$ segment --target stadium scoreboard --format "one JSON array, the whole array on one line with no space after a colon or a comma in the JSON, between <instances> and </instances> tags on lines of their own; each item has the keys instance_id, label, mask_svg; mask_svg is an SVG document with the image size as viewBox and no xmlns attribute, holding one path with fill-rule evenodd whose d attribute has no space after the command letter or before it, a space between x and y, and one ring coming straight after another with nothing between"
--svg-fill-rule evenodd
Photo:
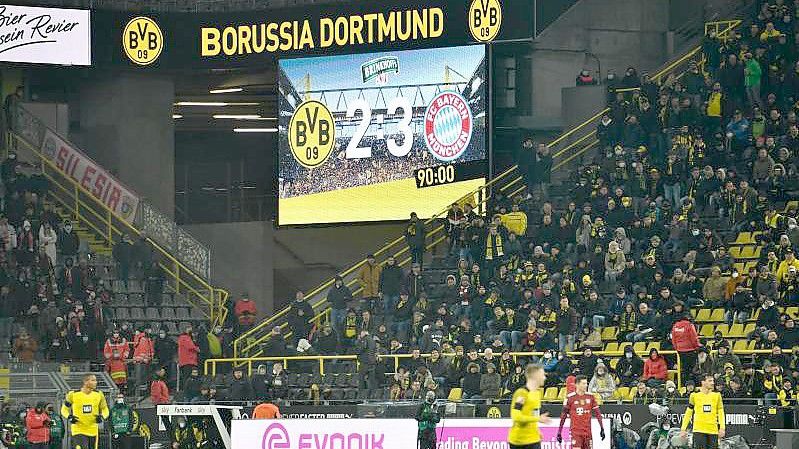
<instances>
[{"instance_id":1,"label":"stadium scoreboard","mask_svg":"<svg viewBox=\"0 0 799 449\"><path fill-rule=\"evenodd\" d=\"M278 224L285 225L403 220L413 211L421 217L429 217L445 208L449 203L483 186L486 169L486 53L484 45L408 50L296 59L279 60L279 174Z\"/></svg>"}]
</instances>

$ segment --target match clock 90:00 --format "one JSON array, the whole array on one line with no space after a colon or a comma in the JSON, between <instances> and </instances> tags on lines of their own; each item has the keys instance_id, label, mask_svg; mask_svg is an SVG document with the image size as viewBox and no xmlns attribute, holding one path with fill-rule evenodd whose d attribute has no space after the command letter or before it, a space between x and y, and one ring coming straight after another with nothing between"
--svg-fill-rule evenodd
<instances>
[{"instance_id":1,"label":"match clock 90:00","mask_svg":"<svg viewBox=\"0 0 799 449\"><path fill-rule=\"evenodd\" d=\"M422 168L415 170L415 176L417 188L422 188L452 183L456 181L456 166L451 164L432 167Z\"/></svg>"}]
</instances>

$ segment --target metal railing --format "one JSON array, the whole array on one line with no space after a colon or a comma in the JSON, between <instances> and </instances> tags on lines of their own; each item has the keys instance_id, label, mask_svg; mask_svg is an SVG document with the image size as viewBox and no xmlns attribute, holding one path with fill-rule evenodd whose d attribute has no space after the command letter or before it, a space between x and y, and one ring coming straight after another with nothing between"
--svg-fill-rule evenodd
<instances>
[{"instance_id":1,"label":"metal railing","mask_svg":"<svg viewBox=\"0 0 799 449\"><path fill-rule=\"evenodd\" d=\"M559 170L583 155L598 143L596 136L596 124L603 115L609 112L610 108L605 108L547 144L552 152L553 162L553 171ZM513 165L488 183L458 200L459 204L471 203L476 206L475 210L483 210L493 191L499 190L507 197L513 197L525 191L524 175L519 171L518 165ZM281 320L288 312L288 306L263 321L234 341L234 357L257 356L262 353L257 347L269 338L268 333L271 327L278 325L286 331L287 327ZM651 77L658 83L663 83L669 75L678 80L685 72L685 68L697 55L701 55L701 45L670 62ZM325 293L333 283L334 279L330 279L304 295L311 304L316 314L311 321L320 322L328 312ZM401 236L374 253L382 266L388 255L394 256L400 266L406 266L410 261L407 248ZM425 222L428 231L426 237L427 248L430 249L446 239L445 226L437 220L446 216L447 211L443 210ZM353 289L353 295L357 295L361 289L355 274L367 261L362 260L341 273L347 286ZM706 23L706 30L714 28L719 36L725 36L741 24L739 20Z\"/></svg>"},{"instance_id":2,"label":"metal railing","mask_svg":"<svg viewBox=\"0 0 799 449\"><path fill-rule=\"evenodd\" d=\"M248 376L253 374L253 365L272 362L281 362L286 370L290 370L291 365L298 362L313 362L318 364L318 374L325 375L325 363L330 362L353 362L358 363L358 355L337 355L333 356L282 356L260 357L241 357L210 359L206 359L204 363L204 375L213 377L217 376L219 365L246 366ZM680 389L683 385L682 372L682 358L679 352L672 350L657 350L661 356L674 356L676 360L675 369L669 371L674 374L675 382ZM378 361L393 360L394 370L396 371L400 365L400 360L411 358L412 354L377 354ZM619 358L624 355L624 348L616 351L592 351L598 357ZM521 358L539 357L543 356L544 352L511 352L514 362ZM772 350L735 350L730 352L737 355L770 355ZM580 356L584 353L578 351L567 352L568 356ZM638 356L648 356L648 350L640 351L635 351ZM429 359L432 354L421 354L422 359ZM450 357L455 354L441 354L442 357ZM783 350L788 354L791 350ZM496 360L499 360L499 356L495 355ZM712 355L718 351L711 351Z\"/></svg>"},{"instance_id":3,"label":"metal railing","mask_svg":"<svg viewBox=\"0 0 799 449\"><path fill-rule=\"evenodd\" d=\"M200 309L205 316L215 323L224 322L228 294L225 290L214 287L206 280L210 266L210 251L188 234L143 201L134 224L118 215L73 178L65 173L48 157L41 150L44 134L49 128L22 106L16 105L13 109L13 133L9 133L7 148L16 148L20 157L30 156L34 165L41 167L41 172L50 182L49 197L74 219L99 237L109 249L126 234L135 237L145 236L159 258L159 265L163 269L176 293L182 293L190 304ZM172 231L173 239L167 238ZM151 220L142 217L155 217ZM27 154L18 151L23 149Z\"/></svg>"}]
</instances>

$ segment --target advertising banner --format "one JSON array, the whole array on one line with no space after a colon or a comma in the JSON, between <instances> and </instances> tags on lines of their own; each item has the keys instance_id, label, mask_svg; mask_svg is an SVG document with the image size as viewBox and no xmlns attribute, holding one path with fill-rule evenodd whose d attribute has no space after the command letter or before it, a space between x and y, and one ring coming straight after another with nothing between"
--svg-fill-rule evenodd
<instances>
[{"instance_id":1,"label":"advertising banner","mask_svg":"<svg viewBox=\"0 0 799 449\"><path fill-rule=\"evenodd\" d=\"M437 449L508 449L507 436L512 423L510 419L445 419L438 424L437 431L438 436ZM548 424L538 424L542 436L541 449L571 449L569 434L569 419L565 422L562 434L564 442L558 443L556 439L560 417L554 416ZM608 437L603 441L600 437L600 427L596 419L592 419L593 449L610 449L610 419L603 419L603 425L607 432Z\"/></svg>"},{"instance_id":2,"label":"advertising banner","mask_svg":"<svg viewBox=\"0 0 799 449\"><path fill-rule=\"evenodd\" d=\"M86 10L53 8L32 7L0 4L0 61L9 62L66 65L91 65L91 26L90 11Z\"/></svg>"},{"instance_id":3,"label":"advertising banner","mask_svg":"<svg viewBox=\"0 0 799 449\"><path fill-rule=\"evenodd\" d=\"M69 176L124 220L131 222L135 220L139 202L137 195L129 190L109 172L86 155L51 131L47 130L43 139L41 151L43 155L49 159L64 173Z\"/></svg>"},{"instance_id":4,"label":"advertising banner","mask_svg":"<svg viewBox=\"0 0 799 449\"><path fill-rule=\"evenodd\" d=\"M232 447L239 449L405 449L416 447L417 435L417 425L414 419L382 419L314 420L299 419L295 420L232 420Z\"/></svg>"},{"instance_id":5,"label":"advertising banner","mask_svg":"<svg viewBox=\"0 0 799 449\"><path fill-rule=\"evenodd\" d=\"M183 13L139 15L115 12L95 12L94 40L96 44L96 60L100 64L121 64L133 67L167 68L253 66L272 65L273 58L319 55L346 54L392 50L451 46L502 41L531 40L533 35L533 1L529 0L379 0L374 1L253 11L242 13ZM384 68L391 70L390 60Z\"/></svg>"}]
</instances>

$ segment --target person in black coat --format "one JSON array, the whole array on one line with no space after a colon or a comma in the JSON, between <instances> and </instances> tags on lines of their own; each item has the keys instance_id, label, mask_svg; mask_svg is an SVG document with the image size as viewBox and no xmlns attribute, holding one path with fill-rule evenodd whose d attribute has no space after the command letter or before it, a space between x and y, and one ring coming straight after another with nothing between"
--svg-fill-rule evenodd
<instances>
[{"instance_id":1,"label":"person in black coat","mask_svg":"<svg viewBox=\"0 0 799 449\"><path fill-rule=\"evenodd\" d=\"M78 254L80 243L80 239L73 229L72 223L68 220L64 224L63 231L58 240L58 248L63 256L74 257Z\"/></svg>"},{"instance_id":2,"label":"person in black coat","mask_svg":"<svg viewBox=\"0 0 799 449\"><path fill-rule=\"evenodd\" d=\"M342 276L336 275L334 283L327 292L327 299L331 309L330 319L337 331L341 331L348 306L348 304L353 298L351 290L343 281Z\"/></svg>"},{"instance_id":3,"label":"person in black coat","mask_svg":"<svg viewBox=\"0 0 799 449\"><path fill-rule=\"evenodd\" d=\"M295 295L295 300L290 306L287 319L289 328L293 330L293 336L295 342L301 339L307 339L311 330L311 321L314 316L313 308L306 302L303 291L298 291Z\"/></svg>"},{"instance_id":4,"label":"person in black coat","mask_svg":"<svg viewBox=\"0 0 799 449\"><path fill-rule=\"evenodd\" d=\"M157 360L157 364L168 367L168 372L174 376L175 372L175 363L177 352L177 344L171 337L167 335L166 331L162 328L159 332L158 336L154 339L154 353Z\"/></svg>"},{"instance_id":5,"label":"person in black coat","mask_svg":"<svg viewBox=\"0 0 799 449\"><path fill-rule=\"evenodd\" d=\"M386 321L390 321L393 310L399 298L402 286L404 274L401 268L397 265L394 257L388 257L385 264L382 269L379 280L379 293L383 302L385 319Z\"/></svg>"},{"instance_id":6,"label":"person in black coat","mask_svg":"<svg viewBox=\"0 0 799 449\"><path fill-rule=\"evenodd\" d=\"M625 346L624 355L619 361L615 369L616 373L619 377L621 384L625 386L635 386L643 373L643 361L633 350L632 346Z\"/></svg>"},{"instance_id":7,"label":"person in black coat","mask_svg":"<svg viewBox=\"0 0 799 449\"><path fill-rule=\"evenodd\" d=\"M466 373L465 373L461 382L462 394L463 399L479 399L481 391L480 386L481 375L480 372L480 365L474 362L470 362L467 366Z\"/></svg>"},{"instance_id":8,"label":"person in black coat","mask_svg":"<svg viewBox=\"0 0 799 449\"><path fill-rule=\"evenodd\" d=\"M117 278L121 279L127 289L127 284L130 277L130 269L133 262L133 258L134 248L128 235L123 235L122 240L116 243L113 247L113 256L117 266Z\"/></svg>"},{"instance_id":9,"label":"person in black coat","mask_svg":"<svg viewBox=\"0 0 799 449\"><path fill-rule=\"evenodd\" d=\"M423 255L425 251L425 235L424 224L417 216L416 212L412 212L410 215L410 220L406 226L405 235L405 240L409 247L412 263L417 263L422 266L423 260Z\"/></svg>"},{"instance_id":10,"label":"person in black coat","mask_svg":"<svg viewBox=\"0 0 799 449\"><path fill-rule=\"evenodd\" d=\"M251 383L254 396L252 397L256 400L262 400L269 397L270 389L270 377L267 373L267 366L262 364L257 367L257 371L251 376Z\"/></svg>"},{"instance_id":11,"label":"person in black coat","mask_svg":"<svg viewBox=\"0 0 799 449\"><path fill-rule=\"evenodd\" d=\"M233 378L231 381L226 398L229 401L241 402L250 400L254 398L253 388L249 380L243 377L243 370L240 368L235 368L233 374Z\"/></svg>"}]
</instances>

